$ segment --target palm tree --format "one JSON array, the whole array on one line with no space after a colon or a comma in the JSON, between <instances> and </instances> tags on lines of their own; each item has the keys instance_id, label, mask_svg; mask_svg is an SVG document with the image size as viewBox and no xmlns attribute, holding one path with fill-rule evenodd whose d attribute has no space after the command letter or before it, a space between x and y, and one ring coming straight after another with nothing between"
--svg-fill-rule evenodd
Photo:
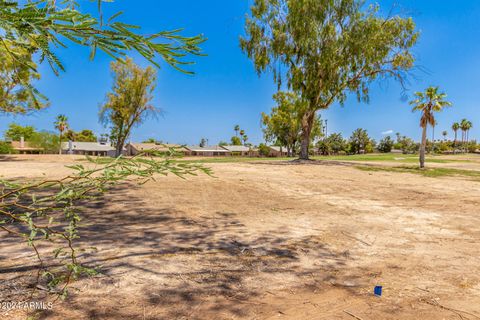
<instances>
[{"instance_id":1,"label":"palm tree","mask_svg":"<svg viewBox=\"0 0 480 320\"><path fill-rule=\"evenodd\" d=\"M243 130L244 129L240 130L240 135L242 138L245 134L245 131Z\"/></svg>"},{"instance_id":2,"label":"palm tree","mask_svg":"<svg viewBox=\"0 0 480 320\"><path fill-rule=\"evenodd\" d=\"M246 145L246 143L248 140L248 136L247 135L243 135L243 137L242 137L244 145Z\"/></svg>"},{"instance_id":3,"label":"palm tree","mask_svg":"<svg viewBox=\"0 0 480 320\"><path fill-rule=\"evenodd\" d=\"M465 138L463 142L464 146L464 150L468 153L469 136L469 132L473 125L472 122L467 120L468 119L463 119L460 125L463 132L464 132L464 136Z\"/></svg>"},{"instance_id":4,"label":"palm tree","mask_svg":"<svg viewBox=\"0 0 480 320\"><path fill-rule=\"evenodd\" d=\"M444 140L445 142L447 139L447 137L448 133L445 129L442 133Z\"/></svg>"},{"instance_id":5,"label":"palm tree","mask_svg":"<svg viewBox=\"0 0 480 320\"><path fill-rule=\"evenodd\" d=\"M462 131L462 148L465 153L465 142L467 139L467 133L469 126L469 121L466 119L462 119L460 124L460 128Z\"/></svg>"},{"instance_id":6,"label":"palm tree","mask_svg":"<svg viewBox=\"0 0 480 320\"><path fill-rule=\"evenodd\" d=\"M454 132L455 137L454 138L454 153L456 152L457 136L458 131L460 128L460 124L457 122L456 122L452 124L452 129Z\"/></svg>"},{"instance_id":7,"label":"palm tree","mask_svg":"<svg viewBox=\"0 0 480 320\"><path fill-rule=\"evenodd\" d=\"M238 133L240 130L240 126L239 125L235 125L234 129L236 133L237 138L238 137Z\"/></svg>"},{"instance_id":8,"label":"palm tree","mask_svg":"<svg viewBox=\"0 0 480 320\"><path fill-rule=\"evenodd\" d=\"M442 111L444 107L452 106L450 105L452 104L444 99L448 96L444 93L439 93L439 87L428 87L425 92L416 92L415 95L416 99L415 99L409 103L414 106L412 110L413 112L417 111L421 111L422 115L420 121L420 126L423 130L422 131L422 138L420 150L420 155L419 160L420 164L420 168L425 168L425 154L427 135L427 127L429 124L433 126L435 123L434 113Z\"/></svg>"},{"instance_id":9,"label":"palm tree","mask_svg":"<svg viewBox=\"0 0 480 320\"><path fill-rule=\"evenodd\" d=\"M467 150L468 152L468 147L470 135L469 136L470 131L473 126L473 125L471 121L468 121L467 124Z\"/></svg>"},{"instance_id":10,"label":"palm tree","mask_svg":"<svg viewBox=\"0 0 480 320\"><path fill-rule=\"evenodd\" d=\"M60 145L59 150L59 154L62 154L62 148L61 146L62 142L62 138L63 132L65 132L68 128L68 118L64 115L58 115L54 124L56 129L59 131L59 143Z\"/></svg>"}]
</instances>

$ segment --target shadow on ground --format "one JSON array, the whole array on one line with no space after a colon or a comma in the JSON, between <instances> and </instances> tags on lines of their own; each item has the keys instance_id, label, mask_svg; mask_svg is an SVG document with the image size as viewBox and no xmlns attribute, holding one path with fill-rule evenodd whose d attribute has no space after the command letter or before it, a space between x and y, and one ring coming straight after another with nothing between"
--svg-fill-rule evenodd
<instances>
[{"instance_id":1,"label":"shadow on ground","mask_svg":"<svg viewBox=\"0 0 480 320\"><path fill-rule=\"evenodd\" d=\"M84 248L94 247L99 249L80 254L80 261L90 267L98 267L102 275L88 281L95 283L96 292L89 294L75 293L62 305L61 310L46 311L39 314L41 320L74 310L76 318L94 319L113 318L169 319L186 318L190 319L209 313L246 317L241 304L249 303L264 295L271 281L293 285L309 285L319 288L326 282L338 282L337 275L350 257L348 251L336 252L319 238L313 236L292 238L282 229L270 231L263 234L253 233L238 219L240 213L219 212L202 215L195 215L167 207L157 207L133 196L133 192L128 192L117 189L104 200L87 203L77 246ZM22 267L15 270L4 270L0 272L17 272L31 270L31 267ZM139 315L143 309L146 313Z\"/></svg>"}]
</instances>

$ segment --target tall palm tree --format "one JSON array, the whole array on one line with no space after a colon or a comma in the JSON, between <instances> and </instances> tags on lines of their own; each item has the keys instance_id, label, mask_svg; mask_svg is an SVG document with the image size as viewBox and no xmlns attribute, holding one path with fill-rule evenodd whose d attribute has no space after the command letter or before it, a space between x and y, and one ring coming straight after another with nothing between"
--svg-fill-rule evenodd
<instances>
[{"instance_id":1,"label":"tall palm tree","mask_svg":"<svg viewBox=\"0 0 480 320\"><path fill-rule=\"evenodd\" d=\"M248 136L247 135L243 135L242 137L244 145L246 145L246 143L248 140Z\"/></svg>"},{"instance_id":2,"label":"tall palm tree","mask_svg":"<svg viewBox=\"0 0 480 320\"><path fill-rule=\"evenodd\" d=\"M457 136L458 131L460 128L460 124L457 122L456 122L452 124L452 129L454 132L454 153L456 152Z\"/></svg>"},{"instance_id":3,"label":"tall palm tree","mask_svg":"<svg viewBox=\"0 0 480 320\"><path fill-rule=\"evenodd\" d=\"M462 132L462 147L464 153L465 151L465 143L467 139L467 133L469 126L469 121L466 119L462 119L460 123L460 128Z\"/></svg>"},{"instance_id":4,"label":"tall palm tree","mask_svg":"<svg viewBox=\"0 0 480 320\"><path fill-rule=\"evenodd\" d=\"M239 125L235 125L234 129L237 137L238 137L238 133L240 130L240 126Z\"/></svg>"},{"instance_id":5,"label":"tall palm tree","mask_svg":"<svg viewBox=\"0 0 480 320\"><path fill-rule=\"evenodd\" d=\"M240 135L242 138L245 134L245 131L243 130L244 129L240 130Z\"/></svg>"},{"instance_id":6,"label":"tall palm tree","mask_svg":"<svg viewBox=\"0 0 480 320\"><path fill-rule=\"evenodd\" d=\"M467 129L467 145L469 142L470 134L469 134L472 127L473 127L473 123L470 121L468 121L467 124L468 124Z\"/></svg>"},{"instance_id":7,"label":"tall palm tree","mask_svg":"<svg viewBox=\"0 0 480 320\"><path fill-rule=\"evenodd\" d=\"M62 154L62 145L61 147L62 141L62 136L64 131L68 130L68 118L64 115L58 115L55 122L54 121L55 129L57 129L59 132L59 143L60 145L59 150L59 154Z\"/></svg>"},{"instance_id":8,"label":"tall palm tree","mask_svg":"<svg viewBox=\"0 0 480 320\"><path fill-rule=\"evenodd\" d=\"M469 132L473 125L472 122L465 119L463 119L461 125L463 131L464 129L465 133L465 150L468 154L469 135Z\"/></svg>"},{"instance_id":9,"label":"tall palm tree","mask_svg":"<svg viewBox=\"0 0 480 320\"><path fill-rule=\"evenodd\" d=\"M444 99L448 96L444 93L439 93L439 87L428 87L425 92L416 92L415 95L416 99L415 99L409 103L414 106L412 110L414 112L419 110L422 114L420 121L420 126L422 129L422 140L420 150L420 155L419 160L420 164L420 168L425 168L425 154L427 135L427 127L429 124L433 126L435 123L434 113L442 111L444 107L452 106L450 105L452 104Z\"/></svg>"}]
</instances>

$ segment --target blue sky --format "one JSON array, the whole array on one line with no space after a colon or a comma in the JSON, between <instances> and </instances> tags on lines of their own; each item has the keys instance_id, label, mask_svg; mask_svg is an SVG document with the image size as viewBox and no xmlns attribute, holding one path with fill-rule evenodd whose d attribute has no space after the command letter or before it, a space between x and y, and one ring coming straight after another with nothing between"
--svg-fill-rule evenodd
<instances>
[{"instance_id":1,"label":"blue sky","mask_svg":"<svg viewBox=\"0 0 480 320\"><path fill-rule=\"evenodd\" d=\"M260 113L269 111L273 104L271 97L277 91L270 75L266 74L259 78L254 71L252 63L240 50L238 40L243 31L244 19L249 7L248 0L178 0L174 1L158 0L119 0L113 4L105 4L107 14L120 10L125 11L123 20L129 23L140 24L145 33L166 29L185 28L184 35L202 34L209 39L202 47L207 57L195 57L194 76L184 75L165 65L160 71L154 104L164 111L163 116L156 120L150 120L133 132L132 141L139 141L151 137L170 143L197 144L202 137L208 138L211 145L223 140L228 141L233 134L233 125L238 124L246 131L251 143L259 143L263 141L260 123ZM448 95L454 106L438 116L438 137L441 131L449 129L452 122L467 118L474 122L471 138L480 138L479 108L480 98L480 23L480 0L449 1L443 0L386 0L378 2L386 12L395 2L397 10L412 15L422 36L414 50L418 63L429 72L417 71L409 86L409 95L430 85L439 85ZM107 131L98 121L98 109L111 86L110 59L100 52L93 62L88 59L89 50L71 44L69 49L57 50L68 71L56 77L46 65L41 66L42 78L37 87L50 98L51 107L28 117L4 117L0 123L0 131L4 131L10 121L33 125L40 129L52 130L55 116L61 113L68 115L73 130L92 129L99 134ZM419 114L411 114L409 104L401 100L401 90L394 81L372 84L370 104L362 104L353 99L348 100L344 107L336 105L321 113L323 118L328 120L328 132L340 132L347 138L355 128L364 127L378 141L386 131L400 132L418 140L420 133L418 126ZM134 56L139 64L146 66L146 62ZM82 0L81 5L90 6L89 2Z\"/></svg>"}]
</instances>

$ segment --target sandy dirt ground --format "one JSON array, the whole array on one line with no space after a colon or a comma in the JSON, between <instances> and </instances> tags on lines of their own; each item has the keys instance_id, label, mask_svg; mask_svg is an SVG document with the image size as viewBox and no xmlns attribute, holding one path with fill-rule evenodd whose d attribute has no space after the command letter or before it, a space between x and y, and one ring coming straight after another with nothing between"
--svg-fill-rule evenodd
<instances>
[{"instance_id":1,"label":"sandy dirt ground","mask_svg":"<svg viewBox=\"0 0 480 320\"><path fill-rule=\"evenodd\" d=\"M100 268L101 275L79 280L72 285L70 297L65 302L55 301L52 310L36 313L36 319L355 319L480 319L480 182L461 178L431 178L405 173L361 171L351 166L331 162L305 165L283 162L209 163L216 177L202 175L184 180L171 176L141 186L125 185L109 194L101 203L95 203L85 212L78 247L95 249L81 256L81 262ZM0 300L14 299L24 280L35 272L36 262L28 247L16 244L10 236L0 233ZM11 178L23 178L60 176L68 172L63 166L74 161L72 157L8 157L0 161L0 176ZM24 311L0 311L0 319L25 319ZM383 297L375 297L372 292L375 285L383 286Z\"/></svg>"}]
</instances>

